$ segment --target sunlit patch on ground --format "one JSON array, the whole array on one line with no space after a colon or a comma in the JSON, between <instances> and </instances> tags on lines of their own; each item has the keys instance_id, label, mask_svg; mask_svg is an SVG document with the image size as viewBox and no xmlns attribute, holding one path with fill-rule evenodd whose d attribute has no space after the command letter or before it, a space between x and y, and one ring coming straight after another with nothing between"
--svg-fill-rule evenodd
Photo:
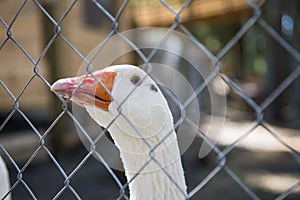
<instances>
[{"instance_id":1,"label":"sunlit patch on ground","mask_svg":"<svg viewBox=\"0 0 300 200\"><path fill-rule=\"evenodd\" d=\"M295 187L292 191L292 193L296 193L300 194L300 181L299 176L297 177L293 176L290 174L281 173L277 174L273 174L266 172L253 172L246 175L245 180L252 187L258 189L263 189L263 190L279 194L284 192L291 188L291 187L295 185Z\"/></svg>"},{"instance_id":2,"label":"sunlit patch on ground","mask_svg":"<svg viewBox=\"0 0 300 200\"><path fill-rule=\"evenodd\" d=\"M290 152L290 149L285 146L284 144L278 141L281 140L297 151L300 151L300 138L299 131L291 129L275 127L273 126L269 127L275 136L263 127L259 126L255 128L255 129L251 131L252 127L254 127L255 123L245 122L239 122L227 121L224 125L221 135L218 141L218 144L226 146L233 144L238 138L242 138L235 146L246 150L255 151L260 151L283 152ZM277 135L279 139L276 139Z\"/></svg>"}]
</instances>

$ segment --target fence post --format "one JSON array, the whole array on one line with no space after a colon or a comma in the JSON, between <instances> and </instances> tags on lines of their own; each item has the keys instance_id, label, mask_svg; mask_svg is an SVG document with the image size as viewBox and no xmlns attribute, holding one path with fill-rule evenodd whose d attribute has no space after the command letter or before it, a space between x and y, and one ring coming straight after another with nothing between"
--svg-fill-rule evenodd
<instances>
[{"instance_id":1,"label":"fence post","mask_svg":"<svg viewBox=\"0 0 300 200\"><path fill-rule=\"evenodd\" d=\"M265 82L265 90L267 95L274 90L284 79L287 75L288 66L287 59L287 54L281 46L275 39L268 35L267 44L267 51L266 56L268 65ZM266 8L267 14L267 19L271 26L273 26L276 30L276 31L280 32L282 11L283 13L284 2L279 0L275 0L271 3L268 3ZM279 96L276 99L269 107L268 111L266 113L266 118L277 123L281 123L283 119L282 112L282 107L286 99L286 93L284 93Z\"/></svg>"},{"instance_id":2,"label":"fence post","mask_svg":"<svg viewBox=\"0 0 300 200\"><path fill-rule=\"evenodd\" d=\"M60 60L61 59L60 55L61 51L60 50L61 44L60 40L56 39L55 40L45 55L45 59L47 63L49 69L48 74L49 78L48 79L51 84L58 79L61 71ZM54 154L56 154L63 151L65 144L65 139L67 124L65 118L62 118L55 126L51 132L49 136L50 140L50 146L53 150ZM47 44L55 34L55 26L49 19L46 15L42 14L42 35L43 45L46 46ZM51 95L49 106L50 110L51 120L56 118L58 114L62 112L61 104L57 103L57 98L55 95ZM57 10L59 9L59 3L56 1L43 1L42 4L43 8L53 17L56 18L57 14Z\"/></svg>"}]
</instances>

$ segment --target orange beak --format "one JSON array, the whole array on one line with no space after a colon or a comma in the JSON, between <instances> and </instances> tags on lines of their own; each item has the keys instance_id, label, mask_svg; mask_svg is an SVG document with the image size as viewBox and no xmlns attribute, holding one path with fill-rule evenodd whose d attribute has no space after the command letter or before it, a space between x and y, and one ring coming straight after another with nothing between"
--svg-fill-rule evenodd
<instances>
[{"instance_id":1,"label":"orange beak","mask_svg":"<svg viewBox=\"0 0 300 200\"><path fill-rule=\"evenodd\" d=\"M79 105L83 107L86 105L95 105L103 110L108 111L109 104L111 103L112 99L111 95L107 91L107 90L111 93L115 77L117 73L114 71L101 71L95 74L96 79L91 75L57 80L51 87L51 90L55 92L61 96L65 98L70 98L70 100ZM99 79L103 83L104 87L96 80Z\"/></svg>"}]
</instances>

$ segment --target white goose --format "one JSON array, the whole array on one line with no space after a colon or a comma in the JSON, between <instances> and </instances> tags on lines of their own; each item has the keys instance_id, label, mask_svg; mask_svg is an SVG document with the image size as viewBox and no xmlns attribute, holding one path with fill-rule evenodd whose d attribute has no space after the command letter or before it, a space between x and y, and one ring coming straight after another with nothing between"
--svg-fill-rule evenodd
<instances>
[{"instance_id":1,"label":"white goose","mask_svg":"<svg viewBox=\"0 0 300 200\"><path fill-rule=\"evenodd\" d=\"M10 185L9 174L5 163L1 156L0 157L0 199L7 200L11 200L11 194L6 195L8 193L10 189ZM6 197L6 198L3 197L7 196Z\"/></svg>"},{"instance_id":2,"label":"white goose","mask_svg":"<svg viewBox=\"0 0 300 200\"><path fill-rule=\"evenodd\" d=\"M142 70L137 67L130 65L115 65L93 73L105 86L107 90L104 89L94 77L88 75L84 80L84 76L71 78L61 79L57 81L52 85L51 90L66 98L70 97L73 102L85 108L90 115L99 125L107 127L116 145L120 149L120 154L124 167L126 176L129 183L130 200L140 200L144 199L151 200L172 200L187 199L186 185L180 155L176 134L173 125L173 119L169 108L167 102L154 81ZM118 116L114 122L109 126L116 116ZM110 95L107 91L111 92L112 98ZM121 108L118 107L122 101ZM150 155L155 159L151 160ZM155 147L153 151L149 150Z\"/></svg>"}]
</instances>

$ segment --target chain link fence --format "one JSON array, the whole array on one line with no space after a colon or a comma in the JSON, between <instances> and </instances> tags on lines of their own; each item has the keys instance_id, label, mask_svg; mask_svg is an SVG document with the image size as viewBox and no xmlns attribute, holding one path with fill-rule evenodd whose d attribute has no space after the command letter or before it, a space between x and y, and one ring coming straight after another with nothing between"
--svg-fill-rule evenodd
<instances>
[{"instance_id":1,"label":"chain link fence","mask_svg":"<svg viewBox=\"0 0 300 200\"><path fill-rule=\"evenodd\" d=\"M299 78L300 70L300 56L299 51L274 29L262 15L262 7L266 1L258 1L244 0L251 9L251 17L247 19L236 33L221 49L213 58L215 69L205 81L195 89L196 95L186 101L191 101L205 89L205 84L208 84L217 77L221 78L235 94L255 112L249 111L254 119L245 132L241 134L223 148L212 141L206 136L206 132L191 120L187 119L192 127L197 130L197 136L211 146L216 161L212 168L206 169L200 177L189 178L195 184L188 184L188 194L187 199L199 199L201 194L207 192L207 188L216 189L210 184L216 180L221 181L218 176L225 173L233 185L232 190L243 191L245 199L264 199L263 195L254 187L244 180L243 174L238 174L230 162L230 154L233 154L247 137L254 135L256 130L260 129L266 134L270 135L291 157L294 163L293 170L299 172L300 163L299 144L294 145L283 138L279 129L274 129L266 120L264 116L266 109ZM70 110L70 107L64 99L55 96L54 104L59 107L59 114L55 114L54 119L46 129L41 131L32 121L30 116L23 110L24 105L20 103L21 99L28 94L26 92L35 80L39 80L39 84L45 85L50 94L50 87L56 77L47 77L40 71L43 60L50 52L58 39L65 45L86 65L86 75L93 71L90 65L91 61L81 52L80 47L74 45L69 39L73 34L63 32L62 24L79 2L75 0L67 3L68 5L59 17L53 16L50 12L44 1L30 1L24 0L15 11L11 20L0 18L2 29L1 37L0 54L9 43L15 45L31 65L33 72L16 95L12 91L12 85L0 79L0 85L3 96L9 96L12 107L1 123L0 134L4 135L3 131L14 115L18 115L30 128L34 132L36 149L26 159L24 163L16 161L4 143L0 141L0 151L11 172L11 187L7 194L12 193L14 198L16 192L22 188L22 194L26 193L27 199L44 199L37 194L38 188L32 188L32 181L27 176L35 160L42 154L52 163L52 168L56 169L56 180L54 184L58 190L51 193L51 199L64 199L66 194L70 195L66 199L84 199L84 194L78 187L90 187L79 184L76 178L89 163L93 155L102 162L94 166L94 170L101 167L112 183L112 187L116 188L111 195L115 199L130 199L127 191L128 183L120 178L117 171L112 170L102 155L95 150L80 152L81 159L71 166L66 167L66 162L62 161L54 154L55 150L49 147L49 139L52 134L52 139L57 143L65 139L53 131L66 116L84 132L87 132ZM223 70L222 60L253 26L259 26L283 48L287 51L289 55L297 62L296 66L272 91L263 101L259 102L248 95L235 79L230 78ZM32 54L14 35L23 33L14 33L15 23L22 15L22 11L28 5L37 7L50 24L55 27L55 33L49 37L47 43L38 56ZM111 14L102 4L95 0L90 0L101 14L110 21L111 27L105 36L104 43L117 34L134 49L144 64L151 63L151 57L157 53L158 48L153 50L148 57L120 31L120 21L129 7L130 1L118 2L119 7L115 15ZM175 10L170 3L163 1L156 2L173 16L174 22L167 28L171 31L166 33L162 41L170 35L172 30L178 30L194 40L202 48L202 44L191 32L182 21L182 14L193 2L188 0L181 2L180 9ZM300 181L299 174L290 185L283 191L275 193L271 198L276 199L293 199L293 195L297 197L294 192L299 190ZM110 186L98 180L98 189L109 190ZM92 140L91 145L95 144L98 139ZM276 163L285 162L275 158ZM216 191L225 192L221 187ZM254 153L259 157L260 150ZM185 165L187 175L189 167ZM50 181L46 177L43 183ZM20 69L10 69L22 71L22 65ZM89 137L89 133L85 133L85 137ZM11 56L9 59L19 59ZM189 103L184 101L183 106ZM98 51L102 50L101 45ZM103 130L100 135L104 134ZM174 180L170 178L176 184Z\"/></svg>"}]
</instances>

